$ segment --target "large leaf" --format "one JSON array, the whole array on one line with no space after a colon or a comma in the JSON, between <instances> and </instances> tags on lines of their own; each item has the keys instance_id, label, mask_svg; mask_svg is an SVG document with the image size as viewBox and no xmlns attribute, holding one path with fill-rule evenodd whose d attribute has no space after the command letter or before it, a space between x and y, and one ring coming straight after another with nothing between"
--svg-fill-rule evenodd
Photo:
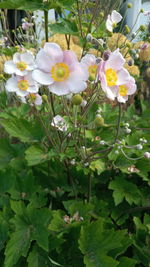
<instances>
[{"instance_id":1,"label":"large leaf","mask_svg":"<svg viewBox=\"0 0 150 267\"><path fill-rule=\"evenodd\" d=\"M124 198L125 198L127 202L131 205L133 203L138 204L140 203L141 195L139 190L136 185L128 181L124 178L120 176L121 177L116 177L115 180L111 181L109 184L109 189L110 189L114 190L113 195L116 206L117 205L122 202Z\"/></svg>"},{"instance_id":2,"label":"large leaf","mask_svg":"<svg viewBox=\"0 0 150 267\"><path fill-rule=\"evenodd\" d=\"M38 122L31 122L31 123L24 119L20 119L12 117L13 118L7 119L1 119L0 123L11 136L19 138L21 141L26 142L35 142L40 141L44 134L43 131Z\"/></svg>"},{"instance_id":3,"label":"large leaf","mask_svg":"<svg viewBox=\"0 0 150 267\"><path fill-rule=\"evenodd\" d=\"M5 168L14 156L15 152L13 148L10 144L8 140L6 139L1 139L0 152L0 169L3 168Z\"/></svg>"},{"instance_id":4,"label":"large leaf","mask_svg":"<svg viewBox=\"0 0 150 267\"><path fill-rule=\"evenodd\" d=\"M135 259L131 259L126 257L121 257L119 260L120 262L118 266L116 267L135 267L135 266L137 262Z\"/></svg>"},{"instance_id":5,"label":"large leaf","mask_svg":"<svg viewBox=\"0 0 150 267\"><path fill-rule=\"evenodd\" d=\"M78 35L78 29L75 21L70 21L66 19L63 19L63 21L59 23L50 24L49 26L51 30L54 34L56 33L63 34Z\"/></svg>"},{"instance_id":6,"label":"large leaf","mask_svg":"<svg viewBox=\"0 0 150 267\"><path fill-rule=\"evenodd\" d=\"M45 152L41 147L37 145L34 145L32 146L27 149L25 153L26 155L25 157L27 161L29 166L33 166L44 162L47 161L56 155L56 153L52 150L48 152Z\"/></svg>"},{"instance_id":7,"label":"large leaf","mask_svg":"<svg viewBox=\"0 0 150 267\"><path fill-rule=\"evenodd\" d=\"M29 255L27 259L28 265L28 267L46 267L50 266L50 261L47 254L43 251L37 246L34 246L33 250L29 253Z\"/></svg>"},{"instance_id":8,"label":"large leaf","mask_svg":"<svg viewBox=\"0 0 150 267\"><path fill-rule=\"evenodd\" d=\"M81 234L79 242L79 247L82 252L84 255L84 262L87 267L107 267L109 266L114 267L118 265L118 262L113 258L109 256L110 251L116 248L122 247L122 240L124 240L126 234L125 231L121 231L107 230L104 227L104 223L103 219L99 219L98 221L82 227L81 232Z\"/></svg>"}]
</instances>

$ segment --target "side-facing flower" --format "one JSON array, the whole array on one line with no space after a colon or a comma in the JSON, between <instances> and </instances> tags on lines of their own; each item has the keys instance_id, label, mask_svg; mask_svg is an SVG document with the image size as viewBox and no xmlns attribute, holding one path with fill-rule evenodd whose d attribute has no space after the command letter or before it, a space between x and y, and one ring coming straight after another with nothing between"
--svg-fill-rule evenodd
<instances>
[{"instance_id":1,"label":"side-facing flower","mask_svg":"<svg viewBox=\"0 0 150 267\"><path fill-rule=\"evenodd\" d=\"M31 72L24 76L14 76L8 79L6 83L6 91L11 92L15 92L18 96L23 97L27 96L28 94L37 93L38 91L39 86L38 85L33 79L32 77L32 73Z\"/></svg>"},{"instance_id":2,"label":"side-facing flower","mask_svg":"<svg viewBox=\"0 0 150 267\"><path fill-rule=\"evenodd\" d=\"M115 10L113 10L110 16L109 14L108 17L106 21L106 27L108 31L113 32L113 28L115 28L118 22L119 23L122 19L122 17L120 13L119 13Z\"/></svg>"},{"instance_id":3,"label":"side-facing flower","mask_svg":"<svg viewBox=\"0 0 150 267\"><path fill-rule=\"evenodd\" d=\"M135 79L132 77L131 76L129 80L126 84L118 86L117 94L117 98L118 102L123 103L124 103L128 100L128 96L134 94L136 92L137 88L136 84L135 83Z\"/></svg>"},{"instance_id":4,"label":"side-facing flower","mask_svg":"<svg viewBox=\"0 0 150 267\"><path fill-rule=\"evenodd\" d=\"M29 103L31 106L36 105L38 106L42 104L42 98L39 94L35 93L31 93L29 94L25 97L20 97L20 100L24 103Z\"/></svg>"},{"instance_id":5,"label":"side-facing flower","mask_svg":"<svg viewBox=\"0 0 150 267\"><path fill-rule=\"evenodd\" d=\"M13 55L13 60L12 60L5 62L4 67L4 71L9 74L15 74L21 76L23 76L27 74L29 70L30 71L33 70L35 67L34 57L32 53L28 51L23 53L18 53L18 52Z\"/></svg>"},{"instance_id":6,"label":"side-facing flower","mask_svg":"<svg viewBox=\"0 0 150 267\"><path fill-rule=\"evenodd\" d=\"M93 80L92 81L96 79L97 72L98 66L97 61L96 63L97 57L96 59L95 55L90 54L86 54L81 60L81 64L82 64L84 69L88 69L87 70L89 74L89 80Z\"/></svg>"},{"instance_id":7,"label":"side-facing flower","mask_svg":"<svg viewBox=\"0 0 150 267\"><path fill-rule=\"evenodd\" d=\"M53 119L51 123L51 126L55 127L59 130L63 132L67 131L68 127L64 119L64 118L59 115L56 115Z\"/></svg>"},{"instance_id":8,"label":"side-facing flower","mask_svg":"<svg viewBox=\"0 0 150 267\"><path fill-rule=\"evenodd\" d=\"M22 23L22 28L23 30L27 30L33 26L33 23L25 22Z\"/></svg>"},{"instance_id":9,"label":"side-facing flower","mask_svg":"<svg viewBox=\"0 0 150 267\"><path fill-rule=\"evenodd\" d=\"M88 79L88 74L87 70L83 69L82 65L78 61L76 55L71 51L63 51L58 44L52 43L45 43L44 48L40 50L38 54L36 59L37 69L33 71L33 78L39 83L43 85L48 85L49 90L53 93L59 96L62 95L66 95L70 93L78 93L83 91L86 89L87 85L85 81Z\"/></svg>"},{"instance_id":10,"label":"side-facing flower","mask_svg":"<svg viewBox=\"0 0 150 267\"><path fill-rule=\"evenodd\" d=\"M125 60L119 51L119 49L116 50L110 54L109 59L106 61L101 61L99 66L98 75L101 82L101 86L103 91L106 93L107 97L111 99L112 100L114 100L117 95L118 91L118 87L122 85L126 85L130 79L130 76L127 70L123 68L125 61Z\"/></svg>"}]
</instances>

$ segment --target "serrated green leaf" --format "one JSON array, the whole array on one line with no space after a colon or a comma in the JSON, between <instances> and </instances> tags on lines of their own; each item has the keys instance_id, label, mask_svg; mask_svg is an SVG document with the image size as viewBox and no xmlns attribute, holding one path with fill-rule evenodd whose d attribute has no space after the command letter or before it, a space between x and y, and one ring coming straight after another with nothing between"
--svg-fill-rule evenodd
<instances>
[{"instance_id":1,"label":"serrated green leaf","mask_svg":"<svg viewBox=\"0 0 150 267\"><path fill-rule=\"evenodd\" d=\"M28 265L28 267L48 267L50 266L49 263L48 255L41 250L38 246L34 246L33 250L29 253L29 255L27 259Z\"/></svg>"},{"instance_id":2,"label":"serrated green leaf","mask_svg":"<svg viewBox=\"0 0 150 267\"><path fill-rule=\"evenodd\" d=\"M120 262L118 266L116 267L135 267L137 262L135 259L133 259L125 257L121 257L119 260Z\"/></svg>"},{"instance_id":3,"label":"serrated green leaf","mask_svg":"<svg viewBox=\"0 0 150 267\"><path fill-rule=\"evenodd\" d=\"M121 177L116 177L115 180L111 181L109 184L109 189L110 189L114 190L113 195L115 203L115 205L117 205L122 202L124 198L125 198L127 202L131 205L132 203L139 204L141 199L141 195L139 190L136 185L126 180L125 178Z\"/></svg>"},{"instance_id":4,"label":"serrated green leaf","mask_svg":"<svg viewBox=\"0 0 150 267\"><path fill-rule=\"evenodd\" d=\"M48 160L49 160L49 156L48 153L45 152L41 147L37 145L32 145L34 146L30 146L25 152L26 156L25 157L27 161L29 166L33 166L44 162Z\"/></svg>"},{"instance_id":5,"label":"serrated green leaf","mask_svg":"<svg viewBox=\"0 0 150 267\"><path fill-rule=\"evenodd\" d=\"M78 29L75 21L71 21L66 19L63 19L63 21L59 23L50 24L49 26L51 30L54 34L56 33L63 34L78 35Z\"/></svg>"}]
</instances>

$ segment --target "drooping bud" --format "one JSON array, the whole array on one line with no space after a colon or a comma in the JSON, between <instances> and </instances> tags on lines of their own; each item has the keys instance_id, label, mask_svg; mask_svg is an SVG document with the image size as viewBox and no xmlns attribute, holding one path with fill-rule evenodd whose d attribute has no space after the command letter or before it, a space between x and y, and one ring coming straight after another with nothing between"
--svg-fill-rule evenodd
<instances>
[{"instance_id":1,"label":"drooping bud","mask_svg":"<svg viewBox=\"0 0 150 267\"><path fill-rule=\"evenodd\" d=\"M132 59L131 58L128 62L128 63L129 66L133 66L134 64L134 60Z\"/></svg>"},{"instance_id":2,"label":"drooping bud","mask_svg":"<svg viewBox=\"0 0 150 267\"><path fill-rule=\"evenodd\" d=\"M131 133L131 129L127 128L126 127L125 131L128 135L129 134Z\"/></svg>"},{"instance_id":3,"label":"drooping bud","mask_svg":"<svg viewBox=\"0 0 150 267\"><path fill-rule=\"evenodd\" d=\"M77 94L72 97L72 101L73 105L81 105L81 104L83 100L83 99L80 94Z\"/></svg>"},{"instance_id":4,"label":"drooping bud","mask_svg":"<svg viewBox=\"0 0 150 267\"><path fill-rule=\"evenodd\" d=\"M93 38L92 34L88 33L90 34L87 34L86 40L89 42L91 42Z\"/></svg>"},{"instance_id":5,"label":"drooping bud","mask_svg":"<svg viewBox=\"0 0 150 267\"><path fill-rule=\"evenodd\" d=\"M144 158L150 158L150 153L149 152L145 152L144 154Z\"/></svg>"},{"instance_id":6,"label":"drooping bud","mask_svg":"<svg viewBox=\"0 0 150 267\"><path fill-rule=\"evenodd\" d=\"M140 144L137 144L136 147L138 150L142 150L143 148L144 147Z\"/></svg>"},{"instance_id":7,"label":"drooping bud","mask_svg":"<svg viewBox=\"0 0 150 267\"><path fill-rule=\"evenodd\" d=\"M106 50L103 54L103 58L105 61L108 60L111 53L109 50Z\"/></svg>"}]
</instances>

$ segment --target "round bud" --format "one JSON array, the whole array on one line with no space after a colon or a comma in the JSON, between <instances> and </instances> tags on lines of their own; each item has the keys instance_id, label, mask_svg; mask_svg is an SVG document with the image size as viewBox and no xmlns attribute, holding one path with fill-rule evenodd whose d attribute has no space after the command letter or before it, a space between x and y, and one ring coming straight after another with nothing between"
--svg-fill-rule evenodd
<instances>
[{"instance_id":1,"label":"round bud","mask_svg":"<svg viewBox=\"0 0 150 267\"><path fill-rule=\"evenodd\" d=\"M137 144L136 147L138 150L142 150L143 148L144 147L140 144Z\"/></svg>"},{"instance_id":2,"label":"round bud","mask_svg":"<svg viewBox=\"0 0 150 267\"><path fill-rule=\"evenodd\" d=\"M0 81L4 80L5 79L3 74L0 74Z\"/></svg>"},{"instance_id":3,"label":"round bud","mask_svg":"<svg viewBox=\"0 0 150 267\"><path fill-rule=\"evenodd\" d=\"M100 18L103 18L104 16L104 12L100 12L99 14Z\"/></svg>"},{"instance_id":4,"label":"round bud","mask_svg":"<svg viewBox=\"0 0 150 267\"><path fill-rule=\"evenodd\" d=\"M132 46L132 44L131 43L127 43L126 46L127 48L131 48Z\"/></svg>"},{"instance_id":5,"label":"round bud","mask_svg":"<svg viewBox=\"0 0 150 267\"><path fill-rule=\"evenodd\" d=\"M80 105L82 103L83 99L80 94L77 94L72 97L72 101L73 105Z\"/></svg>"},{"instance_id":6,"label":"round bud","mask_svg":"<svg viewBox=\"0 0 150 267\"><path fill-rule=\"evenodd\" d=\"M134 64L134 60L130 59L128 62L129 67L130 66L133 66Z\"/></svg>"},{"instance_id":7,"label":"round bud","mask_svg":"<svg viewBox=\"0 0 150 267\"><path fill-rule=\"evenodd\" d=\"M87 105L87 101L86 100L82 100L82 103L80 105L81 107L85 107Z\"/></svg>"},{"instance_id":8,"label":"round bud","mask_svg":"<svg viewBox=\"0 0 150 267\"><path fill-rule=\"evenodd\" d=\"M117 151L116 149L115 154L117 154L118 156L119 153L118 149Z\"/></svg>"},{"instance_id":9,"label":"round bud","mask_svg":"<svg viewBox=\"0 0 150 267\"><path fill-rule=\"evenodd\" d=\"M130 8L128 9L132 8L132 3L128 3L127 8Z\"/></svg>"},{"instance_id":10,"label":"round bud","mask_svg":"<svg viewBox=\"0 0 150 267\"><path fill-rule=\"evenodd\" d=\"M150 68L149 66L146 70L146 75L149 79L150 77Z\"/></svg>"},{"instance_id":11,"label":"round bud","mask_svg":"<svg viewBox=\"0 0 150 267\"><path fill-rule=\"evenodd\" d=\"M108 60L111 53L109 50L105 51L103 54L103 58L105 61Z\"/></svg>"},{"instance_id":12,"label":"round bud","mask_svg":"<svg viewBox=\"0 0 150 267\"><path fill-rule=\"evenodd\" d=\"M125 30L126 34L130 33L130 29L127 24L126 26L125 24Z\"/></svg>"},{"instance_id":13,"label":"round bud","mask_svg":"<svg viewBox=\"0 0 150 267\"><path fill-rule=\"evenodd\" d=\"M128 128L130 126L129 123L125 123L124 126Z\"/></svg>"},{"instance_id":14,"label":"round bud","mask_svg":"<svg viewBox=\"0 0 150 267\"><path fill-rule=\"evenodd\" d=\"M138 59L139 58L139 54L136 54L135 57L135 59Z\"/></svg>"},{"instance_id":15,"label":"round bud","mask_svg":"<svg viewBox=\"0 0 150 267\"><path fill-rule=\"evenodd\" d=\"M86 40L89 42L91 42L93 38L93 36L89 33L88 35L87 33Z\"/></svg>"},{"instance_id":16,"label":"round bud","mask_svg":"<svg viewBox=\"0 0 150 267\"><path fill-rule=\"evenodd\" d=\"M140 25L140 31L144 32L146 30L146 26L144 25Z\"/></svg>"},{"instance_id":17,"label":"round bud","mask_svg":"<svg viewBox=\"0 0 150 267\"><path fill-rule=\"evenodd\" d=\"M145 152L144 154L144 158L150 158L150 153L149 152Z\"/></svg>"},{"instance_id":18,"label":"round bud","mask_svg":"<svg viewBox=\"0 0 150 267\"><path fill-rule=\"evenodd\" d=\"M144 13L144 9L142 8L140 11L140 13Z\"/></svg>"},{"instance_id":19,"label":"round bud","mask_svg":"<svg viewBox=\"0 0 150 267\"><path fill-rule=\"evenodd\" d=\"M45 95L42 95L42 100L46 102L48 101L48 99L47 95L43 94Z\"/></svg>"},{"instance_id":20,"label":"round bud","mask_svg":"<svg viewBox=\"0 0 150 267\"><path fill-rule=\"evenodd\" d=\"M104 119L100 116L96 116L95 120L94 121L95 125L98 127L105 125L104 124Z\"/></svg>"},{"instance_id":21,"label":"round bud","mask_svg":"<svg viewBox=\"0 0 150 267\"><path fill-rule=\"evenodd\" d=\"M131 36L133 40L135 38L136 34L134 31Z\"/></svg>"},{"instance_id":22,"label":"round bud","mask_svg":"<svg viewBox=\"0 0 150 267\"><path fill-rule=\"evenodd\" d=\"M126 127L125 131L128 135L129 134L131 133L131 129L127 128Z\"/></svg>"},{"instance_id":23,"label":"round bud","mask_svg":"<svg viewBox=\"0 0 150 267\"><path fill-rule=\"evenodd\" d=\"M101 144L99 145L105 145L105 141L103 140L102 139L99 143Z\"/></svg>"}]
</instances>

